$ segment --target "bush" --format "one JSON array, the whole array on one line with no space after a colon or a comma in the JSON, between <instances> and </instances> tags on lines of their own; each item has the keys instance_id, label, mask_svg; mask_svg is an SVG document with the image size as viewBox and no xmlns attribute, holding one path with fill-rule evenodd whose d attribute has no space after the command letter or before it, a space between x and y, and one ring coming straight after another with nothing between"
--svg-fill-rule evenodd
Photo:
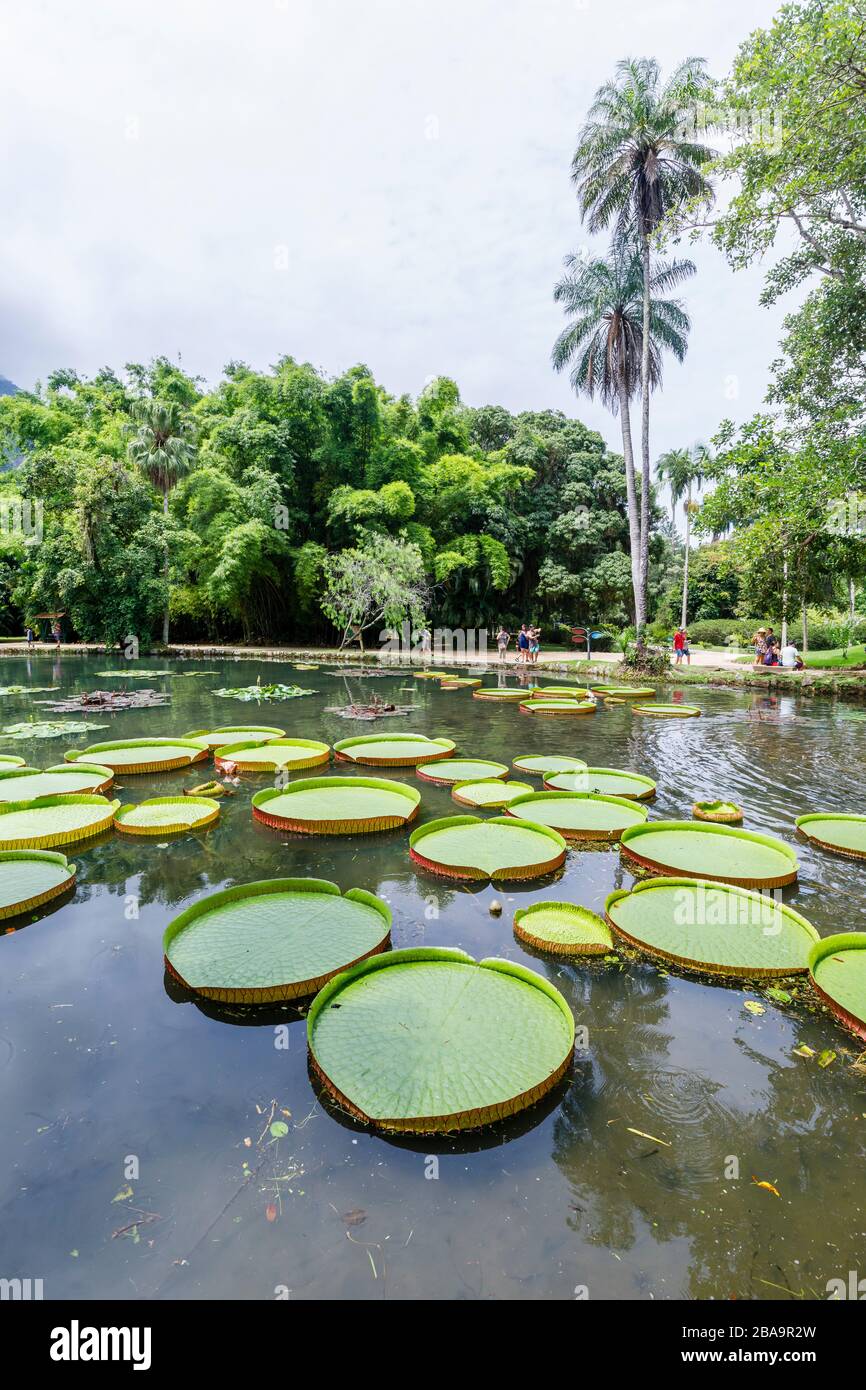
<instances>
[{"instance_id":1,"label":"bush","mask_svg":"<svg viewBox=\"0 0 866 1390\"><path fill-rule=\"evenodd\" d=\"M713 646L727 645L733 637L741 637L745 643L759 625L767 625L758 619L741 619L710 619L698 621L689 625L688 629L689 637L692 642Z\"/></svg>"},{"instance_id":2,"label":"bush","mask_svg":"<svg viewBox=\"0 0 866 1390\"><path fill-rule=\"evenodd\" d=\"M635 646L630 645L623 653L618 669L624 674L658 678L667 675L670 669L670 661L668 651L646 646L642 650Z\"/></svg>"}]
</instances>

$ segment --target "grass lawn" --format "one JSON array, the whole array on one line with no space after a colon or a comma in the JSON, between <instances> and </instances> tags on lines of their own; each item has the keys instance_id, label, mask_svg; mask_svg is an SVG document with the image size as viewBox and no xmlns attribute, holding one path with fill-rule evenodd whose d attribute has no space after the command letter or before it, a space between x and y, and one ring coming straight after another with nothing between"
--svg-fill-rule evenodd
<instances>
[{"instance_id":1,"label":"grass lawn","mask_svg":"<svg viewBox=\"0 0 866 1390\"><path fill-rule=\"evenodd\" d=\"M848 668L866 665L866 646L858 645L848 649L847 654L843 653L842 649L810 651L804 660L807 668Z\"/></svg>"}]
</instances>

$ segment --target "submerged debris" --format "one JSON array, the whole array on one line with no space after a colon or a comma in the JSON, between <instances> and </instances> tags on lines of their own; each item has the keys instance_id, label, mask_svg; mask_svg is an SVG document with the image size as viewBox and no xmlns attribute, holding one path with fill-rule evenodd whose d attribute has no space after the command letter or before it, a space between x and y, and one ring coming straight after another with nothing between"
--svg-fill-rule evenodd
<instances>
[{"instance_id":1,"label":"submerged debris","mask_svg":"<svg viewBox=\"0 0 866 1390\"><path fill-rule=\"evenodd\" d=\"M350 703L344 706L327 707L325 713L335 714L342 718L362 720L373 720L388 716L404 716L417 709L416 705L400 705L386 701L375 694L369 702Z\"/></svg>"},{"instance_id":2,"label":"submerged debris","mask_svg":"<svg viewBox=\"0 0 866 1390\"><path fill-rule=\"evenodd\" d=\"M94 690L56 702L38 701L52 712L61 713L72 713L80 710L95 709L118 710L133 708L154 708L169 705L171 701L171 695L147 688L135 691L114 691Z\"/></svg>"}]
</instances>

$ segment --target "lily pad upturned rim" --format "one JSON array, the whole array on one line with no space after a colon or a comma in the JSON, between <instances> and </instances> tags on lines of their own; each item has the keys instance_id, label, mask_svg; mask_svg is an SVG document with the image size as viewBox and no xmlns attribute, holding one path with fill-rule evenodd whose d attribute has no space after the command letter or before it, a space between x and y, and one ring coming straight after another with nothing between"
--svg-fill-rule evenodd
<instances>
[{"instance_id":1,"label":"lily pad upturned rim","mask_svg":"<svg viewBox=\"0 0 866 1390\"><path fill-rule=\"evenodd\" d=\"M576 792L553 790L534 790L529 794L516 798L506 809L506 815L522 817L533 824L531 810L541 802L552 804L579 801L585 801L589 806L601 804L617 806L630 817L637 814L642 817L641 823L646 823L649 812L644 805L633 799L589 792ZM609 829L560 827L552 827L567 840L594 840L612 842L619 840L626 827L616 826Z\"/></svg>"},{"instance_id":2,"label":"lily pad upturned rim","mask_svg":"<svg viewBox=\"0 0 866 1390\"><path fill-rule=\"evenodd\" d=\"M497 809L506 805L516 797L534 790L530 784L507 780L501 777L473 778L451 784L451 795L453 800L459 804L480 809ZM495 797L487 801L476 800L466 795L466 789L479 786L488 787L492 789L499 788L502 794L500 800Z\"/></svg>"},{"instance_id":3,"label":"lily pad upturned rim","mask_svg":"<svg viewBox=\"0 0 866 1390\"><path fill-rule=\"evenodd\" d=\"M223 725L192 731L182 736L184 741L196 742L208 752L222 745L216 741L214 736L240 734L245 742L267 742L287 736L287 731L281 728L259 724L244 725L238 724ZM260 733L266 737L244 738L245 735L259 735ZM234 743L242 739L233 739Z\"/></svg>"},{"instance_id":4,"label":"lily pad upturned rim","mask_svg":"<svg viewBox=\"0 0 866 1390\"><path fill-rule=\"evenodd\" d=\"M574 699L560 699L549 698L544 700L531 699L522 701L519 706L521 713L549 717L572 717L590 715L596 713L596 705L594 701Z\"/></svg>"},{"instance_id":5,"label":"lily pad upturned rim","mask_svg":"<svg viewBox=\"0 0 866 1390\"><path fill-rule=\"evenodd\" d=\"M657 783L647 776L627 769L616 769L588 766L580 769L563 770L544 775L544 789L554 791L571 791L576 789L556 785L556 778L574 773L580 776L585 775L591 779L593 773L622 778L630 778L645 785L642 792L606 792L594 794L615 796L634 801L649 801L655 797L657 790ZM592 787L587 787L586 791L592 791Z\"/></svg>"},{"instance_id":6,"label":"lily pad upturned rim","mask_svg":"<svg viewBox=\"0 0 866 1390\"><path fill-rule=\"evenodd\" d=\"M378 831L403 828L417 817L420 805L420 792L412 786L396 781L364 777L308 778L289 783L286 787L261 789L252 796L252 812L255 819L277 830L317 834L343 834L374 833ZM290 817L266 811L267 804L276 798L291 796L310 789L333 791L337 788L373 788L399 796L411 802L411 810L401 817L393 813L375 817L354 817L348 816L329 818Z\"/></svg>"},{"instance_id":7,"label":"lily pad upturned rim","mask_svg":"<svg viewBox=\"0 0 866 1390\"><path fill-rule=\"evenodd\" d=\"M606 696L612 696L619 699L649 699L656 694L655 688L612 684L591 685L592 692Z\"/></svg>"},{"instance_id":8,"label":"lily pad upturned rim","mask_svg":"<svg viewBox=\"0 0 866 1390\"><path fill-rule=\"evenodd\" d=\"M866 859L866 816L849 813L813 812L796 817L795 824L797 831L812 843L841 856L854 859ZM863 850L841 845L821 838L807 827L813 822L840 822L861 824L864 828L864 846Z\"/></svg>"},{"instance_id":9,"label":"lily pad upturned rim","mask_svg":"<svg viewBox=\"0 0 866 1390\"><path fill-rule=\"evenodd\" d=\"M794 908L776 900L768 900L763 894L732 883L693 877L657 877L636 882L631 888L616 889L608 895L605 905L606 920L616 933L634 947L647 955L673 963L682 968L702 974L763 979L779 978L806 971L812 950L821 938L812 923ZM804 949L802 961L799 965L786 964L779 966L751 966L736 962L732 964L721 964L678 954L625 930L613 914L617 903L656 891L672 892L687 890L717 892L728 894L747 905L754 904L760 915L766 912L779 913L805 934L813 945Z\"/></svg>"},{"instance_id":10,"label":"lily pad upturned rim","mask_svg":"<svg viewBox=\"0 0 866 1390\"><path fill-rule=\"evenodd\" d=\"M550 766L538 766L528 767L524 764L531 759L537 763L547 758L547 754L538 754L519 755L512 759L512 767L517 771L526 775L545 777L549 771L553 774L562 771L583 771L587 766L586 760L570 757L570 755L556 754L548 755L552 759L562 760L568 758L571 765L567 768L557 768Z\"/></svg>"},{"instance_id":11,"label":"lily pad upturned rim","mask_svg":"<svg viewBox=\"0 0 866 1390\"><path fill-rule=\"evenodd\" d=\"M164 964L170 974L193 993L225 1003L267 1004L284 1000L304 998L315 993L337 974L356 965L386 949L392 926L391 909L385 901L362 888L353 888L342 894L338 885L328 880L312 878L286 878L262 880L238 885L207 895L189 906L169 923L163 934ZM358 903L378 913L382 920L382 934L380 940L360 956L322 974L262 987L198 986L186 980L171 961L170 949L175 940L190 924L218 908L248 899L283 893L303 893L327 895Z\"/></svg>"},{"instance_id":12,"label":"lily pad upturned rim","mask_svg":"<svg viewBox=\"0 0 866 1390\"><path fill-rule=\"evenodd\" d=\"M410 1133L439 1133L475 1128L504 1119L534 1104L557 1085L571 1065L574 1048L574 1018L564 998L555 987L538 974L515 962L493 957L476 960L461 950L450 948L411 948L381 953L333 977L316 996L307 1016L307 1037L311 1072L328 1096L357 1120L387 1131ZM504 1101L446 1115L383 1117L372 1118L341 1091L320 1064L316 1054L316 1029L324 1011L332 1006L337 996L365 976L382 969L414 963L454 963L494 971L537 989L555 1004L565 1020L567 1047L562 1060L556 1068L532 1087Z\"/></svg>"},{"instance_id":13,"label":"lily pad upturned rim","mask_svg":"<svg viewBox=\"0 0 866 1390\"><path fill-rule=\"evenodd\" d=\"M215 748L213 756L218 770L227 762L233 763L238 771L268 772L286 768L300 770L326 765L330 760L331 750L329 744L316 740L286 737L263 743L256 741L235 743ZM281 761L277 756L273 759L244 758L243 754L253 749L264 753L270 748L277 750L288 747L308 750L309 756Z\"/></svg>"},{"instance_id":14,"label":"lily pad upturned rim","mask_svg":"<svg viewBox=\"0 0 866 1390\"><path fill-rule=\"evenodd\" d=\"M534 949L548 954L572 957L610 954L614 947L611 931L604 919L590 909L578 904L560 901L543 901L515 910L513 928L516 937ZM598 933L599 939L575 942L562 942L536 933L540 929L533 919L536 914L556 912L566 917L573 916Z\"/></svg>"},{"instance_id":15,"label":"lily pad upturned rim","mask_svg":"<svg viewBox=\"0 0 866 1390\"><path fill-rule=\"evenodd\" d=\"M437 761L448 757L455 751L455 741L442 737L433 738L423 734L400 732L352 736L333 744L335 759L357 765L378 766L418 766L421 762ZM363 754L364 745L391 744L406 744L405 752L392 757L370 756L354 756L351 750L359 748ZM410 753L409 745L424 743L434 751Z\"/></svg>"},{"instance_id":16,"label":"lily pad upturned rim","mask_svg":"<svg viewBox=\"0 0 866 1390\"><path fill-rule=\"evenodd\" d=\"M103 764L121 775L151 772L168 771L188 766L207 757L207 749L187 738L142 738L127 740L117 740L90 745L82 750L68 750L63 757L67 763L83 762L91 766L100 760L92 756L110 754L114 751L129 749L141 749L142 761L132 763L120 762L113 766L109 758ZM181 748L189 750L189 756L175 756L163 758L146 756L146 750L162 748Z\"/></svg>"},{"instance_id":17,"label":"lily pad upturned rim","mask_svg":"<svg viewBox=\"0 0 866 1390\"><path fill-rule=\"evenodd\" d=\"M16 755L4 754L0 754L0 769L7 770L13 768L26 766L26 759Z\"/></svg>"},{"instance_id":18,"label":"lily pad upturned rim","mask_svg":"<svg viewBox=\"0 0 866 1390\"><path fill-rule=\"evenodd\" d=\"M810 982L815 991L839 1020L862 1040L866 1040L866 995L864 1000L862 1013L854 1013L820 985L816 974L820 969L821 962L829 957L866 949L866 933L860 932L836 933L819 939L811 948L808 959Z\"/></svg>"},{"instance_id":19,"label":"lily pad upturned rim","mask_svg":"<svg viewBox=\"0 0 866 1390\"><path fill-rule=\"evenodd\" d=\"M410 859L428 871L440 876L484 882L489 881L520 881L543 877L561 867L566 858L567 846L566 839L550 827L509 815L487 819L471 815L459 815L446 817L423 823L411 833L409 841ZM497 868L490 872L473 864L453 865L428 857L419 851L418 846L430 835L462 826L477 827L505 826L518 828L542 835L552 842L550 846L539 844L551 857L529 864Z\"/></svg>"},{"instance_id":20,"label":"lily pad upturned rim","mask_svg":"<svg viewBox=\"0 0 866 1390\"><path fill-rule=\"evenodd\" d=\"M21 850L0 850L0 877L4 866L17 862L39 863L54 866L61 871L61 876L56 883L37 893L30 893L28 897L0 905L0 920L6 920L37 909L53 899L66 893L75 885L76 865L70 863L64 854L47 850Z\"/></svg>"},{"instance_id":21,"label":"lily pad upturned rim","mask_svg":"<svg viewBox=\"0 0 866 1390\"><path fill-rule=\"evenodd\" d=\"M702 712L698 706L658 702L651 705L636 704L632 708L632 713L653 717L678 717L682 718L699 717Z\"/></svg>"},{"instance_id":22,"label":"lily pad upturned rim","mask_svg":"<svg viewBox=\"0 0 866 1390\"><path fill-rule=\"evenodd\" d=\"M103 794L110 788L114 780L114 771L108 767L77 762L73 764L63 763L43 769L26 766L12 769L0 766L0 784L14 786L15 782L25 777L54 775L61 777L75 773L93 773L94 779L90 785L76 787L72 793L62 793L59 789L52 793L41 794L74 794L78 793ZM18 799L33 799L19 797Z\"/></svg>"},{"instance_id":23,"label":"lily pad upturned rim","mask_svg":"<svg viewBox=\"0 0 866 1390\"><path fill-rule=\"evenodd\" d=\"M102 795L74 794L63 794L39 797L19 802L0 803L0 849L16 850L47 849L67 844L73 844L95 836L110 828L120 803L117 799L110 801ZM64 830L46 830L41 833L21 837L11 840L4 838L5 817L18 813L36 810L51 809L61 810L78 805L92 806L101 813L87 824Z\"/></svg>"},{"instance_id":24,"label":"lily pad upturned rim","mask_svg":"<svg viewBox=\"0 0 866 1390\"><path fill-rule=\"evenodd\" d=\"M643 856L634 845L643 835L677 831L691 834L736 837L742 842L757 843L782 855L791 865L790 870L781 874L757 878L753 875L733 876L714 874L704 869L687 876L712 882L719 882L746 888L761 888L782 887L797 880L799 866L795 853L782 841L758 832L735 827L691 820L687 821L649 821L643 825L633 827L622 834L621 847L626 856L657 875L680 878L684 875L684 870Z\"/></svg>"},{"instance_id":25,"label":"lily pad upturned rim","mask_svg":"<svg viewBox=\"0 0 866 1390\"><path fill-rule=\"evenodd\" d=\"M416 769L417 776L426 782L444 786L453 786L457 781L484 780L481 776L456 776L445 771L440 764L449 763L473 764L474 766L489 769L489 779L506 780L509 775L508 765L495 760L460 755L443 759L437 759L433 765L423 764Z\"/></svg>"},{"instance_id":26,"label":"lily pad upturned rim","mask_svg":"<svg viewBox=\"0 0 866 1390\"><path fill-rule=\"evenodd\" d=\"M532 687L530 693L530 699L537 699L541 697L560 697L572 699L581 699L589 696L591 692L591 687L559 685L561 686L542 686Z\"/></svg>"},{"instance_id":27,"label":"lily pad upturned rim","mask_svg":"<svg viewBox=\"0 0 866 1390\"><path fill-rule=\"evenodd\" d=\"M736 803L720 799L713 801L697 801L693 803L692 810L693 814L696 819L711 823L736 825L741 823L744 818L743 809ZM713 811L712 807L719 807L718 811ZM724 807L731 808L727 811L720 809Z\"/></svg>"},{"instance_id":28,"label":"lily pad upturned rim","mask_svg":"<svg viewBox=\"0 0 866 1390\"><path fill-rule=\"evenodd\" d=\"M440 678L440 688L447 688L451 687L462 688L476 688L482 686L482 681L480 678L464 677L456 677L446 676Z\"/></svg>"},{"instance_id":29,"label":"lily pad upturned rim","mask_svg":"<svg viewBox=\"0 0 866 1390\"><path fill-rule=\"evenodd\" d=\"M482 686L473 690L472 697L476 699L488 699L494 701L521 701L527 699L527 691L521 688Z\"/></svg>"},{"instance_id":30,"label":"lily pad upturned rim","mask_svg":"<svg viewBox=\"0 0 866 1390\"><path fill-rule=\"evenodd\" d=\"M120 807L114 818L115 829L126 834L150 836L159 836L203 829L218 819L221 805L215 800L205 796L182 796L165 796L148 798L138 803L129 803ZM175 823L166 823L154 825L127 823L134 814L142 808L159 805L171 805L182 807L199 808L201 815L192 821L180 820Z\"/></svg>"}]
</instances>

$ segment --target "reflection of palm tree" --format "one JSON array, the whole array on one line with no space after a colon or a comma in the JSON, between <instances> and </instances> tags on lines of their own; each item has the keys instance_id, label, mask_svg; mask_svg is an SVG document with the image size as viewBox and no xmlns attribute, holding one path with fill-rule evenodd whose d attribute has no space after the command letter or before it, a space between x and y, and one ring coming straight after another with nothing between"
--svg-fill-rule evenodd
<instances>
[{"instance_id":1,"label":"reflection of palm tree","mask_svg":"<svg viewBox=\"0 0 866 1390\"><path fill-rule=\"evenodd\" d=\"M690 449L683 448L670 450L660 456L656 466L659 479L668 483L671 495L672 521L676 527L676 508L680 500L685 497L684 509L685 517L685 543L681 627L685 628L687 624L690 542L692 516L697 504L693 503L692 490L699 491L712 456L705 445L698 443Z\"/></svg>"}]
</instances>

